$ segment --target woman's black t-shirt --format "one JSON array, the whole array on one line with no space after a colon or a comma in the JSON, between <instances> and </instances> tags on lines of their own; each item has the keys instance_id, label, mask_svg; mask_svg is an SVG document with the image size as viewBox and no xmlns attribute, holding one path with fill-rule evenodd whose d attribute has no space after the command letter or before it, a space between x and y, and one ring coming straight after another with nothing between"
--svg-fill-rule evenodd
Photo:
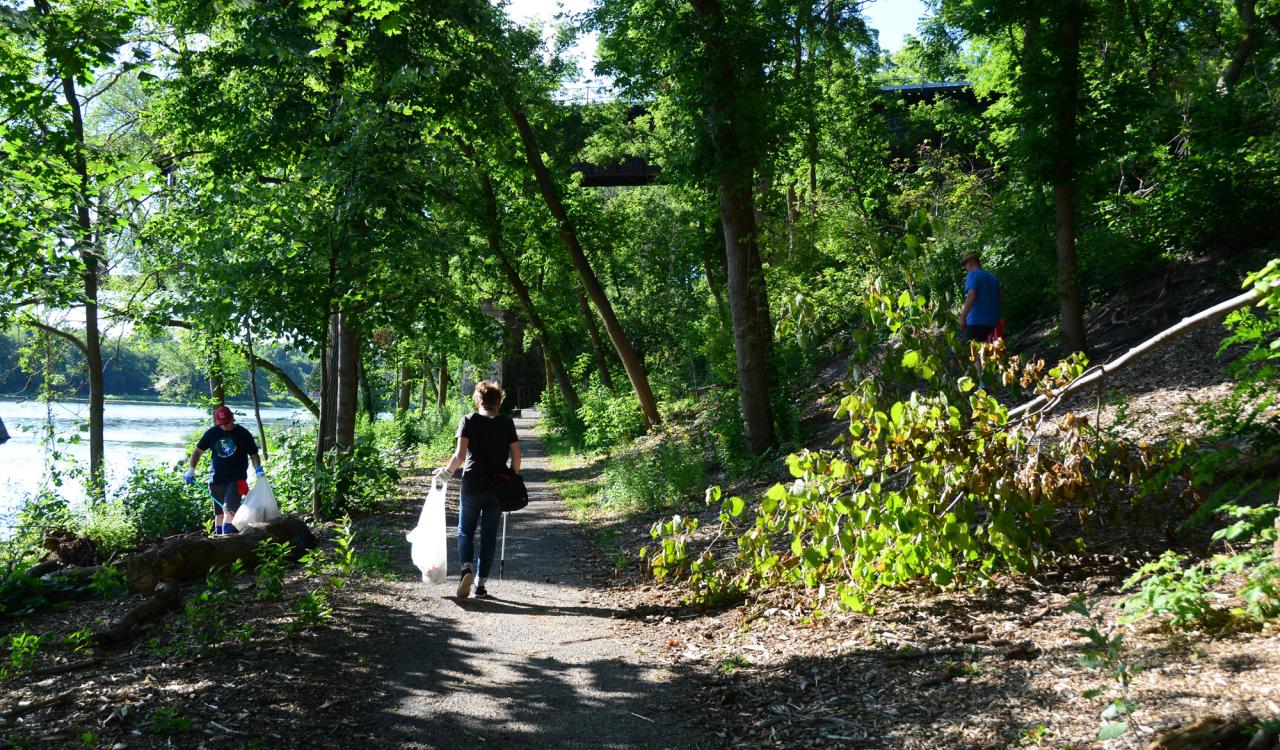
<instances>
[{"instance_id":1,"label":"woman's black t-shirt","mask_svg":"<svg viewBox=\"0 0 1280 750\"><path fill-rule=\"evenodd\" d=\"M468 441L467 455L463 470L461 491L468 495L493 489L497 484L497 472L507 466L510 445L518 441L514 422L511 417L503 415L487 416L478 412L474 412L463 417L457 431L457 438L466 437Z\"/></svg>"}]
</instances>

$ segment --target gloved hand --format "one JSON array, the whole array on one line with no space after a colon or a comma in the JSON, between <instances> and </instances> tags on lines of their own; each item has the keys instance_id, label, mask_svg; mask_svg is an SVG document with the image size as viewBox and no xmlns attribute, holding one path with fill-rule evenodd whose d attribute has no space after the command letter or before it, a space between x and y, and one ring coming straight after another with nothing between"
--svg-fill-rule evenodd
<instances>
[{"instance_id":1,"label":"gloved hand","mask_svg":"<svg viewBox=\"0 0 1280 750\"><path fill-rule=\"evenodd\" d=\"M263 466L259 465L255 468L255 474L260 477L265 476L265 471Z\"/></svg>"},{"instance_id":2,"label":"gloved hand","mask_svg":"<svg viewBox=\"0 0 1280 750\"><path fill-rule=\"evenodd\" d=\"M194 469L189 467L184 474L184 479L187 484L195 484Z\"/></svg>"},{"instance_id":3,"label":"gloved hand","mask_svg":"<svg viewBox=\"0 0 1280 750\"><path fill-rule=\"evenodd\" d=\"M443 476L446 481L452 478L454 472L448 471L446 467L439 467L433 471L432 476Z\"/></svg>"}]
</instances>

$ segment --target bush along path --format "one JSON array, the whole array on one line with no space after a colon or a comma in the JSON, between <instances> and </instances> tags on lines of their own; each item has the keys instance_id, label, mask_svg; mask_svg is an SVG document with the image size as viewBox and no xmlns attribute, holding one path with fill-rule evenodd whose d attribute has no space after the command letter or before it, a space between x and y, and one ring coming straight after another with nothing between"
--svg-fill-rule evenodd
<instances>
[{"instance_id":1,"label":"bush along path","mask_svg":"<svg viewBox=\"0 0 1280 750\"><path fill-rule=\"evenodd\" d=\"M578 532L564 504L547 486L548 462L532 417L516 419L524 456L523 471L532 498L527 508L509 517L506 550L506 578L488 583L491 599L456 598L459 568L454 539L458 482L451 482L449 510L449 579L444 585L421 583L403 543L391 555L399 579L371 592L362 616L382 632L369 640L372 658L383 664L381 681L373 684L378 709L366 728L370 742L385 747L422 748L472 746L482 741L493 747L680 748L711 747L695 714L687 709L696 688L689 674L663 665L627 633L630 613L610 607L590 585L593 545ZM430 483L429 468L404 483L408 493L404 514L385 520L401 537L413 525Z\"/></svg>"}]
</instances>

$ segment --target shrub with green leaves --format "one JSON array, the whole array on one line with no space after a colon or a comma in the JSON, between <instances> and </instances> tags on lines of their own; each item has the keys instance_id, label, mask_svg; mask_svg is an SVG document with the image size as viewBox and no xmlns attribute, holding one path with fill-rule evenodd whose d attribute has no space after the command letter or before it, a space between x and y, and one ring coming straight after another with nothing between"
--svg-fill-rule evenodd
<instances>
[{"instance_id":1,"label":"shrub with green leaves","mask_svg":"<svg viewBox=\"0 0 1280 750\"><path fill-rule=\"evenodd\" d=\"M1280 504L1271 501L1280 491L1280 482L1273 476L1252 477L1238 469L1242 464L1267 465L1280 455L1280 417L1275 412L1280 382L1280 339L1280 259L1273 260L1259 272L1249 275L1244 284L1257 290L1263 299L1259 311L1244 310L1229 317L1226 324L1231 333L1219 352L1240 344L1248 349L1228 367L1237 380L1231 394L1223 401L1196 405L1197 421L1208 434L1168 469L1187 478L1201 505L1181 526L1190 528L1223 516L1229 521L1211 536L1225 550L1206 560L1194 560L1170 551L1136 571L1124 585L1135 592L1123 604L1128 621L1163 616L1174 629L1205 628L1227 624L1234 619L1260 623L1280 616L1280 515ZM1244 606L1224 607L1229 599L1238 599Z\"/></svg>"},{"instance_id":2,"label":"shrub with green leaves","mask_svg":"<svg viewBox=\"0 0 1280 750\"><path fill-rule=\"evenodd\" d=\"M584 446L591 449L609 449L623 444L643 434L645 425L644 417L634 393L628 389L617 393L594 383L580 392L581 405L578 411L583 427Z\"/></svg>"},{"instance_id":3,"label":"shrub with green leaves","mask_svg":"<svg viewBox=\"0 0 1280 750\"><path fill-rule=\"evenodd\" d=\"M315 425L295 426L276 433L279 447L271 460L271 477L273 490L282 512L294 514L310 514L312 506L312 490L318 483L321 497L320 509L322 518L335 518L349 511L369 511L394 499L399 475L394 456L379 449L376 431L372 423L363 418L358 424L355 444L346 452L331 450L327 457L325 471L318 474L315 469Z\"/></svg>"},{"instance_id":4,"label":"shrub with green leaves","mask_svg":"<svg viewBox=\"0 0 1280 750\"><path fill-rule=\"evenodd\" d=\"M150 540L169 535L199 530L204 520L210 515L212 504L207 495L198 488L187 485L179 473L169 468L141 460L133 465L119 494L120 500L139 536L143 539Z\"/></svg>"},{"instance_id":5,"label":"shrub with green leaves","mask_svg":"<svg viewBox=\"0 0 1280 750\"><path fill-rule=\"evenodd\" d=\"M267 601L275 601L283 595L285 574L291 547L287 541L279 542L264 538L257 546L256 586L258 598Z\"/></svg>"},{"instance_id":6,"label":"shrub with green leaves","mask_svg":"<svg viewBox=\"0 0 1280 750\"><path fill-rule=\"evenodd\" d=\"M199 643L205 644L216 643L229 637L232 633L232 623L228 606L234 582L244 573L243 564L238 560L231 565L214 568L207 575L204 589L187 601L184 610L183 628Z\"/></svg>"},{"instance_id":7,"label":"shrub with green leaves","mask_svg":"<svg viewBox=\"0 0 1280 750\"><path fill-rule=\"evenodd\" d=\"M85 510L84 515L77 520L76 531L91 541L99 558L105 559L130 550L135 546L137 535L128 507L118 501L109 500L91 506Z\"/></svg>"},{"instance_id":8,"label":"shrub with green leaves","mask_svg":"<svg viewBox=\"0 0 1280 750\"><path fill-rule=\"evenodd\" d=\"M7 664L0 666L0 679L4 679L10 676L20 674L31 668L44 640L44 636L23 631L13 634L7 638L8 652Z\"/></svg>"},{"instance_id":9,"label":"shrub with green leaves","mask_svg":"<svg viewBox=\"0 0 1280 750\"><path fill-rule=\"evenodd\" d=\"M627 511L652 511L678 507L703 494L706 483L706 469L701 451L687 435L666 433L657 438L657 442L622 451L610 457L605 464L601 480L600 503L606 507Z\"/></svg>"},{"instance_id":10,"label":"shrub with green leaves","mask_svg":"<svg viewBox=\"0 0 1280 750\"><path fill-rule=\"evenodd\" d=\"M801 451L786 459L793 481L773 486L756 504L735 497L722 501L721 536L737 539L736 554L718 561L711 549L688 552L689 564L663 566L672 574L687 570L693 595L789 585L816 590L816 607L870 609L868 595L877 590L926 581L941 587L981 580L998 571L1033 571L1050 550L1050 542L1078 549L1079 540L1051 539L1050 524L1059 510L1069 506L1087 520L1099 506L1131 502L1138 485L1150 468L1166 462L1162 447L1135 445L1093 429L1086 420L1069 413L1055 421L1052 440L1040 426L1046 419L1035 413L1011 421L1008 407L975 384L980 377L1044 394L1078 376L1084 363L1076 358L1054 367L1003 356L1002 347L974 345L962 358L954 349L954 336L938 336L932 322L945 318L929 301L906 294L894 298L874 291L866 305L869 319L877 320L889 334L860 333L859 381L842 401L836 416L849 422L835 450ZM710 492L707 499L720 502L719 492Z\"/></svg>"},{"instance_id":11,"label":"shrub with green leaves","mask_svg":"<svg viewBox=\"0 0 1280 750\"><path fill-rule=\"evenodd\" d=\"M451 401L444 406L433 406L415 416L415 431L417 442L417 455L420 465L432 465L441 461L452 453L456 446L456 429L462 417L470 411L468 405L461 401Z\"/></svg>"}]
</instances>

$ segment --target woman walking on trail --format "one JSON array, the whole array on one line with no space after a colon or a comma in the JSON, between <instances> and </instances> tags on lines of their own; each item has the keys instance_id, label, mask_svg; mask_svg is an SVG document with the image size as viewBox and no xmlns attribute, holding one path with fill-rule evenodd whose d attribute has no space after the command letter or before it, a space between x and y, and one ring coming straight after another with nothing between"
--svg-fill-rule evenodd
<instances>
[{"instance_id":1,"label":"woman walking on trail","mask_svg":"<svg viewBox=\"0 0 1280 750\"><path fill-rule=\"evenodd\" d=\"M458 552L462 567L457 596L464 599L470 595L474 580L476 597L487 597L486 582L494 556L499 522L502 513L498 489L498 472L506 469L509 455L511 472L519 474L521 462L520 448L513 418L497 414L505 395L496 382L486 380L476 384L473 396L477 411L463 417L457 431L457 447L447 466L437 469L435 473L450 475L461 465L463 470L457 533ZM478 557L478 579L475 575L477 560L474 539L477 523L480 527L480 544Z\"/></svg>"}]
</instances>

